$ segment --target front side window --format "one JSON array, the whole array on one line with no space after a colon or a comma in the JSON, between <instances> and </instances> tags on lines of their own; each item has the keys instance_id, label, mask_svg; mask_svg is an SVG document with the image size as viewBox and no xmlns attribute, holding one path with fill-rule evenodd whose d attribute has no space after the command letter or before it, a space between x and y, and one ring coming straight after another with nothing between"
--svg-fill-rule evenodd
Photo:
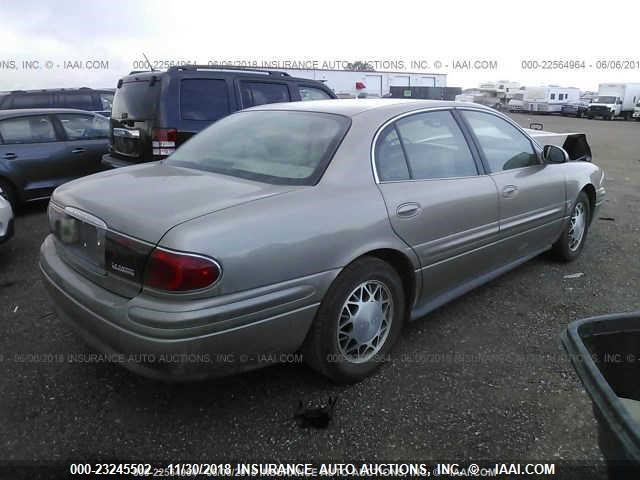
<instances>
[{"instance_id":1,"label":"front side window","mask_svg":"<svg viewBox=\"0 0 640 480\"><path fill-rule=\"evenodd\" d=\"M339 115L320 113L292 111L248 111L234 114L220 120L190 139L165 161L169 164L276 184L313 185L319 180L350 125L350 119Z\"/></svg>"},{"instance_id":2,"label":"front side window","mask_svg":"<svg viewBox=\"0 0 640 480\"><path fill-rule=\"evenodd\" d=\"M492 173L535 165L539 165L538 157L529 139L515 127L505 120L493 114L473 111L463 111L462 113L476 137Z\"/></svg>"},{"instance_id":3,"label":"front side window","mask_svg":"<svg viewBox=\"0 0 640 480\"><path fill-rule=\"evenodd\" d=\"M221 79L183 79L181 83L180 99L182 119L187 120L215 121L229 114L230 110L228 90L226 81Z\"/></svg>"},{"instance_id":4,"label":"front side window","mask_svg":"<svg viewBox=\"0 0 640 480\"><path fill-rule=\"evenodd\" d=\"M300 96L302 101L320 100L331 99L330 95L326 92L319 88L301 85L299 89Z\"/></svg>"},{"instance_id":5,"label":"front side window","mask_svg":"<svg viewBox=\"0 0 640 480\"><path fill-rule=\"evenodd\" d=\"M55 131L51 120L46 116L30 116L28 117L14 118L0 121L0 137L4 144L23 144L52 142L56 141Z\"/></svg>"},{"instance_id":6,"label":"front side window","mask_svg":"<svg viewBox=\"0 0 640 480\"><path fill-rule=\"evenodd\" d=\"M66 114L58 114L57 117L61 123L69 140L81 140L107 138L109 137L109 120L104 117L96 115Z\"/></svg>"},{"instance_id":7,"label":"front side window","mask_svg":"<svg viewBox=\"0 0 640 480\"><path fill-rule=\"evenodd\" d=\"M273 103L288 102L290 101L290 97L288 87L286 84L262 82L242 82L241 86L241 90L243 107L246 108L253 106Z\"/></svg>"}]
</instances>

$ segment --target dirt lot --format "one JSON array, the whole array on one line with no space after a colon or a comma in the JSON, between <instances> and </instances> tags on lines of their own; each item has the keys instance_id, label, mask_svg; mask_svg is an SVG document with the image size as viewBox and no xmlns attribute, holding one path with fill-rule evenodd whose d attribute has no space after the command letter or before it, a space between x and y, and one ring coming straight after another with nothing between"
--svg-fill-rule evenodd
<instances>
[{"instance_id":1,"label":"dirt lot","mask_svg":"<svg viewBox=\"0 0 640 480\"><path fill-rule=\"evenodd\" d=\"M70 354L88 351L84 344L53 315L37 269L38 248L48 231L44 203L23 208L17 219L15 239L0 248L0 455L2 460L55 461L107 459L197 461L325 459L335 461L370 460L447 460L461 462L469 459L567 461L584 464L601 461L590 403L560 347L559 334L570 320L592 315L640 309L638 290L640 266L640 123L513 115L525 127L532 121L543 121L546 130L588 132L596 163L606 168L608 200L594 222L582 258L568 266L540 257L408 326L391 360L377 375L355 386L333 386L301 365L279 366L220 380L186 385L168 385L140 378L112 364L32 363L24 354ZM335 421L327 430L302 430L291 419L298 401L322 402L331 394L339 397ZM583 272L580 278L564 279L564 275Z\"/></svg>"}]
</instances>

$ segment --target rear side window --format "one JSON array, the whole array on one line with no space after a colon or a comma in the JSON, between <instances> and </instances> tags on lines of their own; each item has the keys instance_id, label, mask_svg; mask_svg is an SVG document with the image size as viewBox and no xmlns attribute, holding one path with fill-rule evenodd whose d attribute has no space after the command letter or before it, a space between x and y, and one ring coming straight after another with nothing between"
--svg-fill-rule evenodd
<instances>
[{"instance_id":1,"label":"rear side window","mask_svg":"<svg viewBox=\"0 0 640 480\"><path fill-rule=\"evenodd\" d=\"M181 119L188 120L215 121L229 114L230 110L228 91L226 80L216 79L185 79L181 81L180 99L181 107Z\"/></svg>"},{"instance_id":2,"label":"rear side window","mask_svg":"<svg viewBox=\"0 0 640 480\"><path fill-rule=\"evenodd\" d=\"M47 93L36 93L32 94L16 95L12 98L12 100L10 108L18 109L33 108L51 108L53 100L52 95Z\"/></svg>"},{"instance_id":3,"label":"rear side window","mask_svg":"<svg viewBox=\"0 0 640 480\"><path fill-rule=\"evenodd\" d=\"M302 101L321 100L330 99L332 98L328 93L323 90L319 88L302 85L300 85L299 90L300 96Z\"/></svg>"},{"instance_id":4,"label":"rear side window","mask_svg":"<svg viewBox=\"0 0 640 480\"><path fill-rule=\"evenodd\" d=\"M51 120L46 116L30 116L28 117L15 118L0 121L0 136L5 144L22 144L52 142L56 141L55 131Z\"/></svg>"},{"instance_id":5,"label":"rear side window","mask_svg":"<svg viewBox=\"0 0 640 480\"><path fill-rule=\"evenodd\" d=\"M413 179L434 179L473 176L478 174L476 165L467 143L460 129L449 111L437 111L415 114L401 119L396 122L397 130L408 162L410 173Z\"/></svg>"},{"instance_id":6,"label":"rear side window","mask_svg":"<svg viewBox=\"0 0 640 480\"><path fill-rule=\"evenodd\" d=\"M473 111L462 111L463 115L466 119L475 135L492 172L496 172L536 165L540 163L531 143L525 135L507 121L492 114Z\"/></svg>"},{"instance_id":7,"label":"rear side window","mask_svg":"<svg viewBox=\"0 0 640 480\"><path fill-rule=\"evenodd\" d=\"M398 181L410 179L410 175L399 137L395 125L387 126L378 139L375 150L376 167L379 181Z\"/></svg>"},{"instance_id":8,"label":"rear side window","mask_svg":"<svg viewBox=\"0 0 640 480\"><path fill-rule=\"evenodd\" d=\"M62 108L70 108L84 110L93 110L95 106L94 103L92 94L88 92L86 93L79 92L77 93L66 92L60 94L62 99Z\"/></svg>"},{"instance_id":9,"label":"rear side window","mask_svg":"<svg viewBox=\"0 0 640 480\"><path fill-rule=\"evenodd\" d=\"M283 102L290 102L290 96L287 84L260 82L242 82L241 87L242 103L245 108L258 105Z\"/></svg>"},{"instance_id":10,"label":"rear side window","mask_svg":"<svg viewBox=\"0 0 640 480\"><path fill-rule=\"evenodd\" d=\"M109 120L103 117L96 115L66 114L58 114L57 117L61 123L69 140L97 139L109 137Z\"/></svg>"}]
</instances>

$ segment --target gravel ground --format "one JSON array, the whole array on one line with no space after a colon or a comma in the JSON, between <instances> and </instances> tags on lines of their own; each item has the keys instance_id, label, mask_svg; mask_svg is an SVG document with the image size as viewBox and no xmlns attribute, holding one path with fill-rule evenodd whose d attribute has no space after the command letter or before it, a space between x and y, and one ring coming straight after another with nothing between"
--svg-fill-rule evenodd
<instances>
[{"instance_id":1,"label":"gravel ground","mask_svg":"<svg viewBox=\"0 0 640 480\"><path fill-rule=\"evenodd\" d=\"M18 213L15 238L0 248L0 459L5 461L132 460L200 461L321 459L335 461L368 460L464 460L478 459L591 463L601 461L590 403L561 348L558 336L569 321L592 315L640 309L637 287L640 268L640 152L637 147L640 123L513 115L525 127L532 121L542 121L548 131L588 131L596 162L606 169L608 200L598 215L612 220L595 219L584 253L574 264L559 264L541 256L407 327L390 361L373 377L355 386L334 386L301 365L278 366L223 379L183 385L169 385L138 377L112 364L26 363L21 355L32 353L69 354L89 351L82 341L56 318L46 295L37 268L38 247L47 234L46 204L30 205ZM334 421L327 430L299 429L292 418L297 402L324 402L330 394L339 398ZM563 279L564 275L583 272L581 278Z\"/></svg>"}]
</instances>

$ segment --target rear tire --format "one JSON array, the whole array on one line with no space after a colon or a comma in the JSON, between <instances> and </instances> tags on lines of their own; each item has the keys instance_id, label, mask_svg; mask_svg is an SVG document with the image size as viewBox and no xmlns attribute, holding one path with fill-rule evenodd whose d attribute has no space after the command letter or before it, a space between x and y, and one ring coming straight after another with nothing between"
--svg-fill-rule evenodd
<instances>
[{"instance_id":1,"label":"rear tire","mask_svg":"<svg viewBox=\"0 0 640 480\"><path fill-rule=\"evenodd\" d=\"M572 207L570 219L560 237L552 247L551 252L556 259L565 262L570 262L576 260L581 253L587 238L591 216L591 207L589 199L586 193L582 190Z\"/></svg>"},{"instance_id":2,"label":"rear tire","mask_svg":"<svg viewBox=\"0 0 640 480\"><path fill-rule=\"evenodd\" d=\"M15 213L17 205L17 197L15 191L15 189L11 183L4 179L0 177L0 196L4 197L11 205Z\"/></svg>"},{"instance_id":3,"label":"rear tire","mask_svg":"<svg viewBox=\"0 0 640 480\"><path fill-rule=\"evenodd\" d=\"M354 383L362 380L372 374L383 362L398 338L404 323L406 299L401 278L394 268L387 263L375 257L363 257L346 267L332 283L320 306L302 349L304 361L315 370L338 383Z\"/></svg>"}]
</instances>

